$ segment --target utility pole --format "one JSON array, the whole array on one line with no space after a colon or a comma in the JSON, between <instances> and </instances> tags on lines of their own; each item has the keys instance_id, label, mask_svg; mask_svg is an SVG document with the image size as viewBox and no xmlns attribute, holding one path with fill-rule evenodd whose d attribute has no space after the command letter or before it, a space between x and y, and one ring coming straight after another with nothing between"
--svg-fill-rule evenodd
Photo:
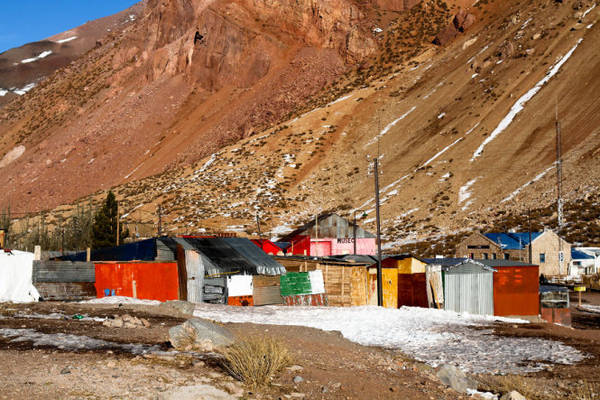
<instances>
[{"instance_id":1,"label":"utility pole","mask_svg":"<svg viewBox=\"0 0 600 400\"><path fill-rule=\"evenodd\" d=\"M315 249L316 254L317 258L319 256L318 243L318 238L319 240L318 233L318 212L315 216L315 228L316 232Z\"/></svg>"},{"instance_id":2,"label":"utility pole","mask_svg":"<svg viewBox=\"0 0 600 400\"><path fill-rule=\"evenodd\" d=\"M162 209L160 204L158 204L157 209L157 215L158 219L157 228L157 235L159 238L162 234Z\"/></svg>"},{"instance_id":3,"label":"utility pole","mask_svg":"<svg viewBox=\"0 0 600 400\"><path fill-rule=\"evenodd\" d=\"M563 219L562 187L562 166L561 143L561 126L558 117L557 107L556 110L556 118L555 122L556 134L556 159L557 181L557 225L558 247L559 251L558 256L559 269L557 274L561 275L562 273L564 256L563 253L563 248L562 241L560 236L562 231Z\"/></svg>"},{"instance_id":4,"label":"utility pole","mask_svg":"<svg viewBox=\"0 0 600 400\"><path fill-rule=\"evenodd\" d=\"M259 239L260 241L262 234L261 236L261 232L259 220L259 214L257 210L256 215L256 221L258 233Z\"/></svg>"},{"instance_id":5,"label":"utility pole","mask_svg":"<svg viewBox=\"0 0 600 400\"><path fill-rule=\"evenodd\" d=\"M357 234L356 221L356 209L353 214L353 245L354 255L358 254L357 253L357 249L356 238Z\"/></svg>"},{"instance_id":6,"label":"utility pole","mask_svg":"<svg viewBox=\"0 0 600 400\"><path fill-rule=\"evenodd\" d=\"M380 212L379 191L378 168L378 158L375 158L374 163L375 185L375 195L376 215L377 237L378 262L377 267L377 279L378 301L378 306L383 306L382 279L381 249L380 220Z\"/></svg>"}]
</instances>

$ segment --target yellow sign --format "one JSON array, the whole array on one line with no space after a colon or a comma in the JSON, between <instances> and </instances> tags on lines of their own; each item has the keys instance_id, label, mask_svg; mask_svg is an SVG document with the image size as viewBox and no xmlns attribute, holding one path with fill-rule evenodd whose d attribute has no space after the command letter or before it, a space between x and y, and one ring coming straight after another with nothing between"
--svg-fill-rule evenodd
<instances>
[{"instance_id":1,"label":"yellow sign","mask_svg":"<svg viewBox=\"0 0 600 400\"><path fill-rule=\"evenodd\" d=\"M578 286L574 287L574 289L576 292L584 292L586 291L586 287L584 286Z\"/></svg>"}]
</instances>

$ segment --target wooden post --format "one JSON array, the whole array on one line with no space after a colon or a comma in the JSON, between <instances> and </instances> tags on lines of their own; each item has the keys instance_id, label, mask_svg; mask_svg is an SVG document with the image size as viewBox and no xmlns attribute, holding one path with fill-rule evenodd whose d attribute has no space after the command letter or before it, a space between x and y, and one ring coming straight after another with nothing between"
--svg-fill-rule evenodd
<instances>
[{"instance_id":1,"label":"wooden post","mask_svg":"<svg viewBox=\"0 0 600 400\"><path fill-rule=\"evenodd\" d=\"M89 262L91 261L91 249L88 247L86 250L86 261Z\"/></svg>"},{"instance_id":2,"label":"wooden post","mask_svg":"<svg viewBox=\"0 0 600 400\"><path fill-rule=\"evenodd\" d=\"M132 286L133 298L137 298L137 291L136 282L134 279L132 282Z\"/></svg>"},{"instance_id":3,"label":"wooden post","mask_svg":"<svg viewBox=\"0 0 600 400\"><path fill-rule=\"evenodd\" d=\"M34 260L41 260L41 247L40 245L36 245L34 248Z\"/></svg>"},{"instance_id":4,"label":"wooden post","mask_svg":"<svg viewBox=\"0 0 600 400\"><path fill-rule=\"evenodd\" d=\"M580 308L582 304L581 303L581 291L579 291L578 294L578 305Z\"/></svg>"}]
</instances>

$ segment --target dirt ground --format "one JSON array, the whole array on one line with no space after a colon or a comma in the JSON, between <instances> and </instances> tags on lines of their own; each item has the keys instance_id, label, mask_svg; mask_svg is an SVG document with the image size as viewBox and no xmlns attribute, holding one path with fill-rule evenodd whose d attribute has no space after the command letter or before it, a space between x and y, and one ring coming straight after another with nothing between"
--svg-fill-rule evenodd
<instances>
[{"instance_id":1,"label":"dirt ground","mask_svg":"<svg viewBox=\"0 0 600 400\"><path fill-rule=\"evenodd\" d=\"M117 347L121 344L140 343L157 346L160 350L169 350L168 329L186 320L181 314L170 313L153 306L125 306L43 302L32 304L0 304L0 329L31 329L48 334L69 334L104 340L114 344L95 350L70 350L47 344L35 345L29 340L14 342L0 334L0 399L52 399L56 398L81 399L143 398L152 399L222 398L275 399L453 399L468 398L443 385L435 376L435 370L396 351L359 345L342 338L338 332L326 332L309 328L246 324L224 324L238 337L276 337L292 352L294 368L287 369L277 376L269 387L253 390L236 381L225 373L213 358L203 359L189 354L169 355L137 355ZM521 337L539 337L558 340L586 352L590 356L576 366L555 365L550 370L519 376L493 377L489 375L474 376L480 383L479 388L501 392L510 388L518 390L531 399L594 398L589 394L599 386L600 315L579 311L574 300L572 306L573 328L544 324L506 325L498 324L494 326L496 334ZM113 328L88 318L82 320L72 319L75 314L104 318L127 313L150 321L150 328ZM586 293L583 300L589 304L600 304L600 293ZM208 393L215 389L215 396L198 397L199 393ZM55 319L43 319L34 316L53 314ZM295 376L302 376L302 382L294 383Z\"/></svg>"}]
</instances>

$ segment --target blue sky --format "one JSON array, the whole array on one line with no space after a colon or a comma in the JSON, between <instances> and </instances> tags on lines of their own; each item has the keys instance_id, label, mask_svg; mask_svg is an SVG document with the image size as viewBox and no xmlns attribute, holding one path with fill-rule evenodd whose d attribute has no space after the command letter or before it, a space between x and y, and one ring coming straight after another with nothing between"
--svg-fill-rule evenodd
<instances>
[{"instance_id":1,"label":"blue sky","mask_svg":"<svg viewBox=\"0 0 600 400\"><path fill-rule=\"evenodd\" d=\"M0 0L0 53L12 48L31 42L37 41L81 25L88 21L110 15L126 9L140 0Z\"/></svg>"}]
</instances>

